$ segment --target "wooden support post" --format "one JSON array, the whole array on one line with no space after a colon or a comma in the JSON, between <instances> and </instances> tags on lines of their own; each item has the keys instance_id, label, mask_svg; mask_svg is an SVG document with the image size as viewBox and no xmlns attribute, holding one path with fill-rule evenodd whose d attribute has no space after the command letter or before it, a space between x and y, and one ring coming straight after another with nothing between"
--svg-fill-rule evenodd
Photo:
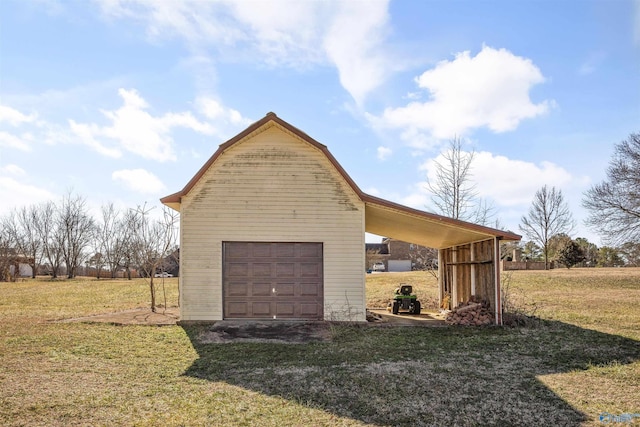
<instances>
[{"instance_id":1,"label":"wooden support post","mask_svg":"<svg viewBox=\"0 0 640 427\"><path fill-rule=\"evenodd\" d=\"M471 278L470 276L471 284L471 296L475 296L476 294L476 265L474 264L475 258L475 247L474 243L470 243L470 257L471 265L470 270Z\"/></svg>"},{"instance_id":2,"label":"wooden support post","mask_svg":"<svg viewBox=\"0 0 640 427\"><path fill-rule=\"evenodd\" d=\"M496 237L494 239L494 264L495 296L495 323L498 325L502 325L502 311L500 273L500 248L499 244L500 240Z\"/></svg>"},{"instance_id":3,"label":"wooden support post","mask_svg":"<svg viewBox=\"0 0 640 427\"><path fill-rule=\"evenodd\" d=\"M458 304L457 273L457 265L454 265L457 261L457 247L453 247L451 250L452 254L452 260L454 264L452 268L452 272L451 295L451 309L456 308Z\"/></svg>"},{"instance_id":4,"label":"wooden support post","mask_svg":"<svg viewBox=\"0 0 640 427\"><path fill-rule=\"evenodd\" d=\"M444 288L445 284L446 267L444 261L443 249L438 249L438 275L439 297L439 306L441 306L445 296L445 292Z\"/></svg>"}]
</instances>

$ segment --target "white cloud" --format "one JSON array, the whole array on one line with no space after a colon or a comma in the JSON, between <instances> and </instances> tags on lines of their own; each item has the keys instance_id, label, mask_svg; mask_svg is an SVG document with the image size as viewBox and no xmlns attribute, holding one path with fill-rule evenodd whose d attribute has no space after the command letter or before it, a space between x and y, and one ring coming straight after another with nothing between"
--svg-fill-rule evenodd
<instances>
[{"instance_id":1,"label":"white cloud","mask_svg":"<svg viewBox=\"0 0 640 427\"><path fill-rule=\"evenodd\" d=\"M382 193L375 187L369 187L364 191L365 193L376 197L380 195Z\"/></svg>"},{"instance_id":2,"label":"white cloud","mask_svg":"<svg viewBox=\"0 0 640 427\"><path fill-rule=\"evenodd\" d=\"M119 158L122 156L122 152L117 148L113 147L109 147L96 139L93 135L99 135L101 132L100 128L94 124L90 125L77 123L73 120L69 120L69 128L82 144L86 145L102 155L113 158ZM46 140L51 143L59 142L64 139L64 135L56 134L48 134L52 137Z\"/></svg>"},{"instance_id":3,"label":"white cloud","mask_svg":"<svg viewBox=\"0 0 640 427\"><path fill-rule=\"evenodd\" d=\"M475 184L479 197L492 199L498 206L528 206L531 202L536 191L544 185L554 186L558 188L566 188L573 185L583 185L587 182L587 178L575 178L565 169L551 162L545 161L537 164L520 160L515 160L499 155L495 155L489 152L476 152L472 165L471 175L471 182ZM428 179L434 182L436 171L435 163L444 161L441 155L433 159L429 159L421 165L420 170L426 170Z\"/></svg>"},{"instance_id":4,"label":"white cloud","mask_svg":"<svg viewBox=\"0 0 640 427\"><path fill-rule=\"evenodd\" d=\"M17 126L21 124L35 121L37 117L36 113L29 115L27 115L17 110L12 108L5 105L0 105L0 122L6 122L13 126Z\"/></svg>"},{"instance_id":5,"label":"white cloud","mask_svg":"<svg viewBox=\"0 0 640 427\"><path fill-rule=\"evenodd\" d=\"M134 169L130 170L120 170L112 172L112 179L115 181L120 181L129 189L136 192L144 194L158 194L166 189L165 185L153 174L143 169Z\"/></svg>"},{"instance_id":6,"label":"white cloud","mask_svg":"<svg viewBox=\"0 0 640 427\"><path fill-rule=\"evenodd\" d=\"M201 114L208 119L225 124L230 124L236 126L245 126L250 124L252 120L242 117L241 113L234 109L226 107L214 99L207 97L199 97L196 101L196 107Z\"/></svg>"},{"instance_id":7,"label":"white cloud","mask_svg":"<svg viewBox=\"0 0 640 427\"><path fill-rule=\"evenodd\" d=\"M425 211L430 211L431 199L431 195L427 189L427 181L416 182L412 187L412 191L408 195L400 197L399 202L400 203L406 206Z\"/></svg>"},{"instance_id":8,"label":"white cloud","mask_svg":"<svg viewBox=\"0 0 640 427\"><path fill-rule=\"evenodd\" d=\"M377 147L377 156L379 160L383 161L385 160L392 155L393 151L390 148L382 146Z\"/></svg>"},{"instance_id":9,"label":"white cloud","mask_svg":"<svg viewBox=\"0 0 640 427\"><path fill-rule=\"evenodd\" d=\"M485 127L496 133L514 130L522 120L545 114L554 103L548 100L534 105L528 94L534 85L543 83L545 79L539 69L529 59L517 56L506 50L483 46L482 50L473 58L468 51L457 54L452 61L441 61L433 68L426 71L416 79L418 86L429 93L429 99L425 102L414 101L403 107L385 109L382 117L374 120L374 125L398 128L403 128L403 138L408 141L425 133L439 139L445 139L464 135L477 128Z\"/></svg>"},{"instance_id":10,"label":"white cloud","mask_svg":"<svg viewBox=\"0 0 640 427\"><path fill-rule=\"evenodd\" d=\"M130 19L141 22L145 25L148 36L152 39L175 37L183 39L195 54L201 57L208 49L214 48L218 59L260 61L267 65L303 68L313 65L331 63L337 68L341 84L359 104L374 89L396 68L400 67L398 60L391 60L383 44L389 32L388 0L355 1L343 0L317 1L275 0L264 2L226 0L214 2L204 2L199 0L171 1L139 0L99 0L103 14L109 18Z\"/></svg>"},{"instance_id":11,"label":"white cloud","mask_svg":"<svg viewBox=\"0 0 640 427\"><path fill-rule=\"evenodd\" d=\"M388 31L388 1L347 1L340 4L337 14L324 39L324 47L328 56L338 69L341 84L348 91L358 104L362 103L367 94L383 82L393 69L394 65L386 53L381 47Z\"/></svg>"},{"instance_id":12,"label":"white cloud","mask_svg":"<svg viewBox=\"0 0 640 427\"><path fill-rule=\"evenodd\" d=\"M20 167L14 164L8 164L8 165L1 167L0 168L0 174L12 175L17 176L25 176L26 172Z\"/></svg>"},{"instance_id":13,"label":"white cloud","mask_svg":"<svg viewBox=\"0 0 640 427\"><path fill-rule=\"evenodd\" d=\"M0 173L0 199L8 203L0 203L0 214L6 213L15 208L26 206L56 198L54 194L45 189L34 186L25 182L24 177L20 177L20 181L10 176L2 176ZM17 171L7 171L3 170L3 172L8 172L13 174Z\"/></svg>"},{"instance_id":14,"label":"white cloud","mask_svg":"<svg viewBox=\"0 0 640 427\"><path fill-rule=\"evenodd\" d=\"M199 133L210 135L216 131L210 124L198 120L190 112L174 113L168 113L162 116L152 116L147 110L150 105L133 89L129 90L119 89L118 93L123 99L123 106L114 111L102 111L105 117L110 120L111 125L102 127L96 124L83 124L70 120L69 125L72 132L78 137L80 141L106 156L113 157L121 157L120 148L146 158L162 162L176 159L171 134L172 129L178 127L187 128ZM110 147L108 143L104 142L105 138L114 146Z\"/></svg>"},{"instance_id":15,"label":"white cloud","mask_svg":"<svg viewBox=\"0 0 640 427\"><path fill-rule=\"evenodd\" d=\"M24 151L31 151L31 147L24 140L30 138L29 134L24 134L22 138L9 133L8 132L0 131L0 147L15 148Z\"/></svg>"},{"instance_id":16,"label":"white cloud","mask_svg":"<svg viewBox=\"0 0 640 427\"><path fill-rule=\"evenodd\" d=\"M587 182L587 178L574 177L570 172L555 163L544 161L537 164L520 160L516 160L486 152L477 152L473 165L473 179L478 183L477 188L481 197L489 197L502 206L529 205L533 199L535 192L545 185L554 186L560 189L567 189L575 184L580 186Z\"/></svg>"}]
</instances>

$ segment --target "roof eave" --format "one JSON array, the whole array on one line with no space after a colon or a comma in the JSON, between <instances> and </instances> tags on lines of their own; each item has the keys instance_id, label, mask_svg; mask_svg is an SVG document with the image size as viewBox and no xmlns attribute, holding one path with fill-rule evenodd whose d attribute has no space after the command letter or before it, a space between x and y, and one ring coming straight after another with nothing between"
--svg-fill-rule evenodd
<instances>
[{"instance_id":1,"label":"roof eave","mask_svg":"<svg viewBox=\"0 0 640 427\"><path fill-rule=\"evenodd\" d=\"M523 237L509 231L497 229L463 221L424 211L412 208L361 192L360 195L365 204L369 203L374 205L378 205L392 209L398 210L406 213L423 217L433 221L441 222L450 226L463 228L503 240L510 241L519 241Z\"/></svg>"}]
</instances>

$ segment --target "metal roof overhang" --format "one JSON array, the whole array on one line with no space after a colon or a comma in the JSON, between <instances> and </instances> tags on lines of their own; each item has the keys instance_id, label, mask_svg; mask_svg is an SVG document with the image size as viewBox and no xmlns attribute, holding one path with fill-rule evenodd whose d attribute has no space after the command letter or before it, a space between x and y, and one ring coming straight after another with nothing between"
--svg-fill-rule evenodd
<instances>
[{"instance_id":1,"label":"metal roof overhang","mask_svg":"<svg viewBox=\"0 0 640 427\"><path fill-rule=\"evenodd\" d=\"M366 195L365 200L365 231L371 233L404 241L438 249L442 249L484 240L496 238L511 241L520 240L521 236L503 230L499 230L441 216L418 210Z\"/></svg>"}]
</instances>

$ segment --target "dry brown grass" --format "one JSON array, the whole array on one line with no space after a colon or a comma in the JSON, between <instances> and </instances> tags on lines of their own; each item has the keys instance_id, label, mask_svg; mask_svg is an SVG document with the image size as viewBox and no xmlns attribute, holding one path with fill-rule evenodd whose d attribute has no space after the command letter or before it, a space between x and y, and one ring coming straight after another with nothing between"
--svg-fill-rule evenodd
<instances>
[{"instance_id":1,"label":"dry brown grass","mask_svg":"<svg viewBox=\"0 0 640 427\"><path fill-rule=\"evenodd\" d=\"M512 271L512 279L516 290L525 301L537 303L537 314L545 319L556 320L586 328L640 340L640 268L593 268L589 269L559 269L547 271Z\"/></svg>"},{"instance_id":2,"label":"dry brown grass","mask_svg":"<svg viewBox=\"0 0 640 427\"><path fill-rule=\"evenodd\" d=\"M425 308L436 308L438 297L437 278L428 272L420 271L413 272L373 273L367 274L366 281L366 286L367 308L386 308L393 295L394 290L402 284L408 284L413 286L413 290Z\"/></svg>"},{"instance_id":3,"label":"dry brown grass","mask_svg":"<svg viewBox=\"0 0 640 427\"><path fill-rule=\"evenodd\" d=\"M345 326L331 341L304 344L260 343L215 344L200 341L204 326L180 327L115 326L107 324L58 323L51 320L147 306L147 287L145 281L29 281L0 285L0 425L15 426L131 425L142 426L259 425L263 426L448 425L599 425L598 415L605 411L615 414L640 411L640 310L640 270L600 270L517 272L512 276L514 288L538 304L543 321L527 328L398 328ZM435 279L427 273L386 273L367 275L369 305L385 304L399 283L411 283L422 300L437 297ZM168 280L169 306L176 303L177 279Z\"/></svg>"}]
</instances>

